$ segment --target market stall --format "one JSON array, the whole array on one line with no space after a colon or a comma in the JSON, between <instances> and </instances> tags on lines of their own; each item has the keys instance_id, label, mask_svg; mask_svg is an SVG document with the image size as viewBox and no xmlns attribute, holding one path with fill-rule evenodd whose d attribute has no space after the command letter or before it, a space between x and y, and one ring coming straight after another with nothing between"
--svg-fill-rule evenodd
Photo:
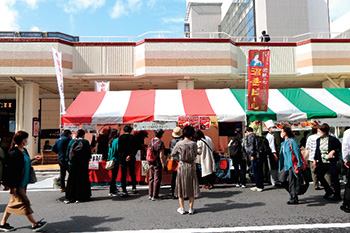
<instances>
[{"instance_id":1,"label":"market stall","mask_svg":"<svg viewBox=\"0 0 350 233\"><path fill-rule=\"evenodd\" d=\"M300 122L312 119L337 119L346 120L350 119L350 89L269 89L268 108L267 112L255 111L245 111L246 97L246 90L242 89L208 89L206 90L148 90L126 91L94 92L81 92L62 117L62 124L94 124L98 125L113 124L128 124L140 122L174 122L179 123L181 117L216 117L218 122L241 122L259 120L263 121L270 120L281 122Z\"/></svg>"}]
</instances>

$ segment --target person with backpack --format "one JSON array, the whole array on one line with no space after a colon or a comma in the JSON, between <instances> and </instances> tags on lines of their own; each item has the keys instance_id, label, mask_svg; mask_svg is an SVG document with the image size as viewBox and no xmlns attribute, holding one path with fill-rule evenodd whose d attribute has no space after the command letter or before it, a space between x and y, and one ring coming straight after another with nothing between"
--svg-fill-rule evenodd
<instances>
[{"instance_id":1,"label":"person with backpack","mask_svg":"<svg viewBox=\"0 0 350 233\"><path fill-rule=\"evenodd\" d=\"M67 153L69 168L69 173L65 198L67 199L64 202L67 204L71 203L88 201L91 196L91 184L89 178L89 162L91 158L91 149L89 141L85 139L85 131L81 129L78 129L76 139L71 140L69 144L67 149Z\"/></svg>"},{"instance_id":2,"label":"person with backpack","mask_svg":"<svg viewBox=\"0 0 350 233\"><path fill-rule=\"evenodd\" d=\"M172 135L173 139L170 142L169 148L170 150L170 154L171 154L173 149L178 142L183 140L182 135L182 129L179 127L175 127L173 130ZM175 189L176 183L177 171L172 171L171 174L171 194L173 199L174 199L178 198L174 195L175 193ZM179 153L176 154L172 156L174 160L179 161Z\"/></svg>"},{"instance_id":3,"label":"person with backpack","mask_svg":"<svg viewBox=\"0 0 350 233\"><path fill-rule=\"evenodd\" d=\"M265 30L262 31L262 36L259 38L261 38L261 42L269 42L271 39L269 35L267 34Z\"/></svg>"},{"instance_id":4,"label":"person with backpack","mask_svg":"<svg viewBox=\"0 0 350 233\"><path fill-rule=\"evenodd\" d=\"M112 129L110 135L109 142L109 146L108 161L113 161L114 163L114 167L110 170L112 170L112 175L110 183L109 197L110 196L114 197L117 196L118 190L116 184L116 180L118 175L119 167L119 160L120 160L119 156L118 147L118 143L119 131L116 129Z\"/></svg>"},{"instance_id":5,"label":"person with backpack","mask_svg":"<svg viewBox=\"0 0 350 233\"><path fill-rule=\"evenodd\" d=\"M297 188L297 180L298 176L295 171L293 165L293 154L297 159L298 163L297 166L299 170L303 164L299 147L296 141L293 139L294 135L290 127L284 126L280 134L281 138L285 140L281 145L280 156L279 167L281 172L279 181L280 181L282 186L288 191L290 195L290 200L286 203L290 205L299 203L298 199Z\"/></svg>"},{"instance_id":6,"label":"person with backpack","mask_svg":"<svg viewBox=\"0 0 350 233\"><path fill-rule=\"evenodd\" d=\"M316 148L314 160L313 164L316 170L317 177L321 184L324 188L326 193L323 197L325 199L330 199L334 201L341 201L340 190L340 186L339 177L336 165L340 155L341 151L341 144L338 139L331 135L329 133L330 128L328 124L324 123L318 129L318 135L320 136L316 141ZM334 191L330 186L326 180L324 175L329 171L331 178L331 182L333 186ZM333 195L332 199L330 197Z\"/></svg>"},{"instance_id":7,"label":"person with backpack","mask_svg":"<svg viewBox=\"0 0 350 233\"><path fill-rule=\"evenodd\" d=\"M242 141L242 137L239 132L235 132L232 139L230 141L228 145L230 157L232 161L234 169L234 175L235 175L234 179L236 183L236 187L240 187L245 188L246 186L246 167L247 158L245 157L246 153L243 153Z\"/></svg>"},{"instance_id":8,"label":"person with backpack","mask_svg":"<svg viewBox=\"0 0 350 233\"><path fill-rule=\"evenodd\" d=\"M272 186L275 186L279 179L278 178L278 157L276 152L275 137L273 132L272 131L273 127L275 126L272 120L270 120L265 122L266 127L268 130L268 132L266 136L267 142L268 140L269 148L267 158L268 167L270 175L270 179Z\"/></svg>"},{"instance_id":9,"label":"person with backpack","mask_svg":"<svg viewBox=\"0 0 350 233\"><path fill-rule=\"evenodd\" d=\"M133 194L137 194L138 192L136 188L136 176L135 172L136 154L139 147L135 136L131 134L133 128L128 125L124 127L124 134L119 137L118 144L118 148L120 156L120 162L122 173L121 179L122 187L122 192L121 196L123 197L127 197L129 196L126 189L126 184L127 170L129 167L129 172L131 179L132 186L132 190Z\"/></svg>"},{"instance_id":10,"label":"person with backpack","mask_svg":"<svg viewBox=\"0 0 350 233\"><path fill-rule=\"evenodd\" d=\"M246 151L251 161L253 174L255 181L256 186L251 188L252 191L255 191L262 192L264 188L263 179L262 161L261 154L258 153L258 142L257 137L254 132L253 128L249 127L246 129L247 143Z\"/></svg>"},{"instance_id":11,"label":"person with backpack","mask_svg":"<svg viewBox=\"0 0 350 233\"><path fill-rule=\"evenodd\" d=\"M60 182L61 192L65 192L66 190L65 179L68 168L68 159L66 155L67 155L67 148L69 143L72 138L72 132L69 130L64 130L64 131L61 136L55 143L52 148L52 151L58 154L58 161L60 168Z\"/></svg>"},{"instance_id":12,"label":"person with backpack","mask_svg":"<svg viewBox=\"0 0 350 233\"><path fill-rule=\"evenodd\" d=\"M163 142L161 139L164 133L163 129L158 129L154 131L155 133L155 138L153 138L149 144L147 154L149 166L149 200L155 201L155 200L159 198L159 192L161 184L162 176L162 170L165 166L164 155L164 151L165 147ZM149 158L150 156L154 158L150 159ZM149 154L151 153L152 155Z\"/></svg>"},{"instance_id":13,"label":"person with backpack","mask_svg":"<svg viewBox=\"0 0 350 233\"><path fill-rule=\"evenodd\" d=\"M196 129L195 135L195 139L197 140L198 153L199 157L199 161L201 169L201 175L203 178L205 183L204 187L201 188L205 189L213 189L214 187L215 180L216 166L215 160L213 155L214 149L214 145L211 138L207 136L205 136L203 132L200 130Z\"/></svg>"},{"instance_id":14,"label":"person with backpack","mask_svg":"<svg viewBox=\"0 0 350 233\"><path fill-rule=\"evenodd\" d=\"M27 193L27 185L31 183L35 182L32 177L33 168L31 166L31 161L41 159L41 156L35 156L32 160L30 157L25 147L29 142L29 134L24 131L18 131L13 137L8 155L5 157L3 179L4 191L10 190L11 198L4 212L0 225L0 231L4 231L6 232L15 230L16 229L7 222L11 214L18 215L24 215L28 219L32 226L32 230L36 232L42 230L47 225L47 221L36 221L33 216L33 212Z\"/></svg>"}]
</instances>

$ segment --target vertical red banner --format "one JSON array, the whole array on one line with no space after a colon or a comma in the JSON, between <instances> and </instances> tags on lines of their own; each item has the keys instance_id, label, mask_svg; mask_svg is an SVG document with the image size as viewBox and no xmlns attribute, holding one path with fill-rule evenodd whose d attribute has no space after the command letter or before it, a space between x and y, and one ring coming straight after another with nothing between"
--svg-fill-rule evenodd
<instances>
[{"instance_id":1,"label":"vertical red banner","mask_svg":"<svg viewBox=\"0 0 350 233\"><path fill-rule=\"evenodd\" d=\"M270 50L250 50L249 55L248 62L249 60L248 73L248 102L247 111L267 111L268 107L268 100L269 82L270 60Z\"/></svg>"}]
</instances>

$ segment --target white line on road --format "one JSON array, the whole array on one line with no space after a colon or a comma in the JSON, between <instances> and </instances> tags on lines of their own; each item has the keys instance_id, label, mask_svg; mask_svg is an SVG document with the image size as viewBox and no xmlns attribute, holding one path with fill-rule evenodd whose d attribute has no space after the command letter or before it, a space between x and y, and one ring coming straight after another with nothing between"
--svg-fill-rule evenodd
<instances>
[{"instance_id":1,"label":"white line on road","mask_svg":"<svg viewBox=\"0 0 350 233\"><path fill-rule=\"evenodd\" d=\"M286 230L290 230L313 229L319 229L342 228L350 228L350 223L328 223L326 224L311 224L289 225L282 225L260 226L238 227L213 228L203 228L181 229L166 229L146 230L140 230L118 231L110 231L107 233L136 233L134 232L141 233L177 233L181 230L181 233L195 233L218 232L240 232L259 231L263 231ZM103 232L93 232L96 233L106 233L107 231ZM86 233L93 233L91 232L83 232Z\"/></svg>"}]
</instances>

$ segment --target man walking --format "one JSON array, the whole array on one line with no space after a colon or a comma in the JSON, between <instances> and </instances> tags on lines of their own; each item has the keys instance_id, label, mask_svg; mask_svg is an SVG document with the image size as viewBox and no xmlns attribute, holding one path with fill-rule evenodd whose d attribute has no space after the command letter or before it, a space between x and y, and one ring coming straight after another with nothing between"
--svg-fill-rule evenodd
<instances>
[{"instance_id":1,"label":"man walking","mask_svg":"<svg viewBox=\"0 0 350 233\"><path fill-rule=\"evenodd\" d=\"M271 148L271 153L272 154L268 155L268 166L270 173L270 179L272 186L275 186L277 181L278 181L278 157L276 152L275 139L274 133L272 131L274 124L272 120L270 120L265 122L265 125L268 130L268 134L266 136L267 141L268 139L270 150Z\"/></svg>"},{"instance_id":2,"label":"man walking","mask_svg":"<svg viewBox=\"0 0 350 233\"><path fill-rule=\"evenodd\" d=\"M69 143L72 138L72 132L69 130L64 130L64 131L61 136L55 143L52 148L52 151L58 154L58 160L60 168L60 180L61 192L65 192L66 190L65 179L68 168L67 149Z\"/></svg>"},{"instance_id":3,"label":"man walking","mask_svg":"<svg viewBox=\"0 0 350 233\"><path fill-rule=\"evenodd\" d=\"M261 162L262 162L260 157L258 153L257 152L257 137L254 132L253 128L249 127L246 129L247 141L247 146L246 151L251 160L253 173L256 185L257 186L250 189L254 191L262 192L264 187L263 184L263 178Z\"/></svg>"},{"instance_id":4,"label":"man walking","mask_svg":"<svg viewBox=\"0 0 350 233\"><path fill-rule=\"evenodd\" d=\"M135 157L138 149L138 145L135 136L131 134L132 130L133 129L129 126L125 126L124 129L124 134L119 137L118 144L118 148L120 155L121 161L120 161L122 173L121 181L122 185L122 189L123 191L121 196L123 197L127 197L128 195L126 188L126 183L127 169L129 166L129 172L132 182L132 190L133 194L137 194L138 192L136 188L136 178L135 169L136 157Z\"/></svg>"}]
</instances>

